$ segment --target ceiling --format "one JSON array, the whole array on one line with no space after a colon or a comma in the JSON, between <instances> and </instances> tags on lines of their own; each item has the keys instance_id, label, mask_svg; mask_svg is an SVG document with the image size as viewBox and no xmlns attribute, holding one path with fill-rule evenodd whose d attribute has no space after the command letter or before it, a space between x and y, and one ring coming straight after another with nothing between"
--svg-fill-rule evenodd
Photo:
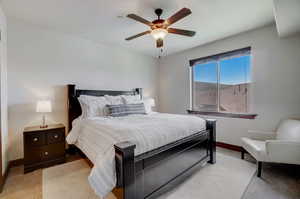
<instances>
[{"instance_id":1,"label":"ceiling","mask_svg":"<svg viewBox=\"0 0 300 199\"><path fill-rule=\"evenodd\" d=\"M152 56L157 56L159 52L155 47L155 42L151 36L147 35L131 41L124 41L126 37L148 30L146 25L139 23L125 17L128 13L135 13L151 21L155 19L154 9L159 7L165 9L162 18L166 18L173 14L181 8L186 7L192 9L192 15L187 17L171 26L175 28L187 29L197 31L196 35L192 38L168 34L164 43L164 51L163 55L171 54L217 40L249 30L264 26L274 22L273 9L273 0L252 0L248 1L236 0L108 0L6 0L2 0L3 10L9 18L13 18L55 30L73 34L98 42L122 46Z\"/></svg>"}]
</instances>

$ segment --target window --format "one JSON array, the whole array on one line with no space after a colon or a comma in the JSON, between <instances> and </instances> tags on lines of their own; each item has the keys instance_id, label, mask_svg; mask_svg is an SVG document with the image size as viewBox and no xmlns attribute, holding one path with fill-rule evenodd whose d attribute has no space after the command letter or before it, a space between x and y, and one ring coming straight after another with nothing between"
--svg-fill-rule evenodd
<instances>
[{"instance_id":1,"label":"window","mask_svg":"<svg viewBox=\"0 0 300 199\"><path fill-rule=\"evenodd\" d=\"M229 52L211 56L193 60L190 61L192 73L192 110L195 111L209 112L228 113L236 113L240 114L249 112L248 103L249 105L249 87L251 83L251 78L250 74L251 68L251 47L241 49Z\"/></svg>"}]
</instances>

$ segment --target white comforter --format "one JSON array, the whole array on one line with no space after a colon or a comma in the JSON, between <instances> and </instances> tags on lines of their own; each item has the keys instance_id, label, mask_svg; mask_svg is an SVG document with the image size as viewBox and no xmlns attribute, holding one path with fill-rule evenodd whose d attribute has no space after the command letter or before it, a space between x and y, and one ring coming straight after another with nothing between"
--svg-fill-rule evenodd
<instances>
[{"instance_id":1,"label":"white comforter","mask_svg":"<svg viewBox=\"0 0 300 199\"><path fill-rule=\"evenodd\" d=\"M130 141L135 144L136 144L135 155L137 155L167 144L205 129L205 120L195 116L155 113L147 115L133 115L122 117L118 117L114 118L110 117L98 117L73 121L73 129L67 137L67 142L70 144L74 144L80 148L88 157L93 162L94 166L89 177L89 181L96 194L102 197L106 196L116 185L115 162L114 144L124 141Z\"/></svg>"}]
</instances>

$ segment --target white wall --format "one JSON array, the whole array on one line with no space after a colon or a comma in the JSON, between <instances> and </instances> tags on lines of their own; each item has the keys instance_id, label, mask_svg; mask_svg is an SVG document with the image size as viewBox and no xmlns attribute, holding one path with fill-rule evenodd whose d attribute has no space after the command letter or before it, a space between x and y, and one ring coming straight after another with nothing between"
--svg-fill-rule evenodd
<instances>
[{"instance_id":1,"label":"white wall","mask_svg":"<svg viewBox=\"0 0 300 199\"><path fill-rule=\"evenodd\" d=\"M10 159L23 158L23 143L22 132L24 127L30 125L39 124L42 115L35 113L35 105L37 100L47 98L52 100L53 106L53 112L47 116L51 122L61 122L66 124L67 111L66 106L67 100L66 91L66 84L75 83L81 88L92 89L105 89L126 90L138 87L144 88L144 95L157 97L157 70L158 64L156 59L132 52L126 49L119 48L112 46L107 46L74 36L53 31L9 18L8 21L8 71L9 130L10 150Z\"/></svg>"},{"instance_id":2,"label":"white wall","mask_svg":"<svg viewBox=\"0 0 300 199\"><path fill-rule=\"evenodd\" d=\"M8 140L7 119L7 31L6 18L0 3L0 26L1 34L0 49L1 73L0 71L1 77L0 76L1 86L1 118L1 127L2 155L2 173L3 175L6 170L8 165Z\"/></svg>"},{"instance_id":3,"label":"white wall","mask_svg":"<svg viewBox=\"0 0 300 199\"><path fill-rule=\"evenodd\" d=\"M249 46L252 46L252 76L253 82L250 89L251 94L250 101L250 108L252 112L258 114L257 119L253 120L226 118L218 118L218 124L217 139L225 143L240 145L240 137L246 134L247 129L254 129L273 130L281 118L292 116L300 116L300 93L299 89L300 85L300 35L282 39L277 36L276 27L274 25L244 33L225 39L166 57L160 60L160 66L159 70L160 80L160 111L174 113L186 113L186 110L189 106L189 60L232 50Z\"/></svg>"},{"instance_id":4,"label":"white wall","mask_svg":"<svg viewBox=\"0 0 300 199\"><path fill-rule=\"evenodd\" d=\"M274 5L274 9L273 10L277 27L278 33L280 37L285 37L298 33L300 33L300 1L298 0L273 0Z\"/></svg>"},{"instance_id":5,"label":"white wall","mask_svg":"<svg viewBox=\"0 0 300 199\"><path fill-rule=\"evenodd\" d=\"M53 112L47 116L51 122L62 122L66 124L66 84L73 83L78 84L80 88L99 89L130 89L136 87L141 87L145 89L145 95L159 97L159 110L163 112L178 113L185 113L189 105L189 72L188 61L192 59L240 48L248 46L252 47L253 61L253 83L250 89L251 95L250 103L251 111L260 115L254 120L226 118L218 118L218 134L217 139L227 143L240 145L240 137L246 134L247 129L259 129L270 130L274 129L280 118L300 115L300 94L299 90L300 58L300 35L282 39L278 38L274 25L245 33L179 53L162 58L159 62L155 59L120 48L96 43L79 37L50 30L13 19L8 20L8 87L10 159L23 158L22 130L26 126L40 123L41 116L35 112L35 104L37 100L47 98L53 101Z\"/></svg>"}]
</instances>

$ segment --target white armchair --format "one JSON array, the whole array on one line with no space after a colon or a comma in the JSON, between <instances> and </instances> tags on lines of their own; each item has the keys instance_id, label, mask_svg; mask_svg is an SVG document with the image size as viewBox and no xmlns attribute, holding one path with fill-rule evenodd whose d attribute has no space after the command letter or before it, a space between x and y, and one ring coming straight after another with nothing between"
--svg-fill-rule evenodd
<instances>
[{"instance_id":1,"label":"white armchair","mask_svg":"<svg viewBox=\"0 0 300 199\"><path fill-rule=\"evenodd\" d=\"M272 162L279 163L296 164L300 165L300 120L295 120L289 119L281 122L279 126L275 132L252 131L248 131L248 137L242 137L242 146L243 148L241 156L244 160L244 155L246 151L250 153L257 161L258 165L257 176L261 177L262 166L262 162Z\"/></svg>"}]
</instances>

